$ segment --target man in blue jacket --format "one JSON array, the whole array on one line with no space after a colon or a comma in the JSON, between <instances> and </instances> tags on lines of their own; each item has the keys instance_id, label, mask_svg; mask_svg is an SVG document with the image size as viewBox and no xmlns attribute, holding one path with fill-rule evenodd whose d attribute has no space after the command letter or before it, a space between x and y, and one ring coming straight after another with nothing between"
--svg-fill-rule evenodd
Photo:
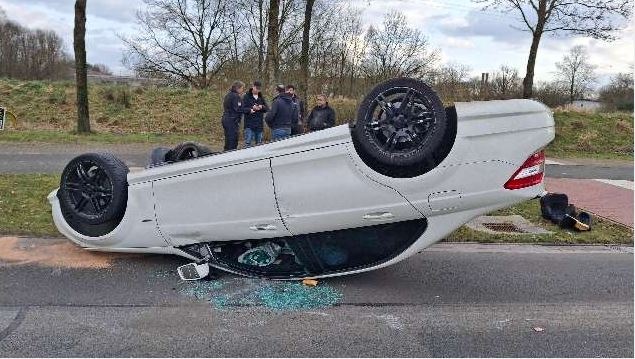
<instances>
[{"instance_id":1,"label":"man in blue jacket","mask_svg":"<svg viewBox=\"0 0 635 359\"><path fill-rule=\"evenodd\" d=\"M272 130L272 140L275 141L287 138L291 135L291 128L294 121L297 121L299 115L297 106L294 105L292 95L285 92L285 88L283 84L276 87L278 94L272 101L271 109L270 110L265 117L265 121Z\"/></svg>"},{"instance_id":2,"label":"man in blue jacket","mask_svg":"<svg viewBox=\"0 0 635 359\"><path fill-rule=\"evenodd\" d=\"M225 143L224 150L235 150L238 145L238 140L239 126L242 115L255 112L253 109L244 108L242 105L242 101L241 97L244 91L245 84L241 81L235 81L232 85L230 90L225 97L223 103L223 111L222 121L225 137Z\"/></svg>"},{"instance_id":3,"label":"man in blue jacket","mask_svg":"<svg viewBox=\"0 0 635 359\"><path fill-rule=\"evenodd\" d=\"M245 113L244 118L244 147L250 147L253 141L257 145L262 143L263 137L263 121L264 113L269 110L268 106L260 90L262 84L258 81L254 81L252 89L251 87L243 97L242 106L246 109L253 109L254 113Z\"/></svg>"}]
</instances>

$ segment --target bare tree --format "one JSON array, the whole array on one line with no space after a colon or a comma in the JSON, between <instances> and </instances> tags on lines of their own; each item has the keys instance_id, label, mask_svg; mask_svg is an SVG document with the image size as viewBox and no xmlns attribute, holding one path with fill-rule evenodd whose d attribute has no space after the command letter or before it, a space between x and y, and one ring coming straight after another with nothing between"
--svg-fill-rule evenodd
<instances>
[{"instance_id":1,"label":"bare tree","mask_svg":"<svg viewBox=\"0 0 635 359\"><path fill-rule=\"evenodd\" d=\"M615 31L625 27L629 22L623 20L631 17L632 0L474 0L473 1L486 4L485 8L494 7L509 12L514 12L520 15L522 26L525 31L532 32L532 41L528 57L526 73L523 83L523 98L532 98L534 71L538 47L544 33L575 35L582 35L604 40L614 40Z\"/></svg>"},{"instance_id":2,"label":"bare tree","mask_svg":"<svg viewBox=\"0 0 635 359\"><path fill-rule=\"evenodd\" d=\"M579 45L573 47L568 54L564 56L562 61L556 64L560 81L565 85L568 90L569 97L569 101L572 102L577 98L583 97L591 88L591 86L595 81L596 77L594 73L595 66L589 63L587 54L584 46Z\"/></svg>"},{"instance_id":3,"label":"bare tree","mask_svg":"<svg viewBox=\"0 0 635 359\"><path fill-rule=\"evenodd\" d=\"M470 66L465 65L454 62L450 62L433 71L426 76L428 81L433 84L436 90L440 93L441 97L449 101L462 101L470 99L470 94L468 93L466 83L470 74Z\"/></svg>"},{"instance_id":4,"label":"bare tree","mask_svg":"<svg viewBox=\"0 0 635 359\"><path fill-rule=\"evenodd\" d=\"M508 99L512 97L517 95L517 91L520 84L520 80L517 69L503 65L493 74L492 87L492 91L495 97L499 99Z\"/></svg>"},{"instance_id":5,"label":"bare tree","mask_svg":"<svg viewBox=\"0 0 635 359\"><path fill-rule=\"evenodd\" d=\"M256 52L258 66L257 71L257 76L262 79L264 75L265 55L267 46L266 39L268 27L268 4L263 0L243 0L237 4L239 5L241 17L241 22L244 28L249 30L245 32L250 45Z\"/></svg>"},{"instance_id":6,"label":"bare tree","mask_svg":"<svg viewBox=\"0 0 635 359\"><path fill-rule=\"evenodd\" d=\"M68 56L63 50L64 45L61 37L54 32L37 29L31 30L7 19L2 9L0 9L0 76L29 80L56 79L67 77Z\"/></svg>"},{"instance_id":7,"label":"bare tree","mask_svg":"<svg viewBox=\"0 0 635 359\"><path fill-rule=\"evenodd\" d=\"M181 80L193 86L203 88L210 84L211 77L217 74L231 57L231 30L229 24L233 19L228 18L226 0L144 0L148 10L137 13L137 22L141 28L141 34L133 38L123 38L128 48L127 62L136 72L146 74L160 74L166 77Z\"/></svg>"},{"instance_id":8,"label":"bare tree","mask_svg":"<svg viewBox=\"0 0 635 359\"><path fill-rule=\"evenodd\" d=\"M600 91L600 100L603 102L604 106L611 110L629 111L633 113L634 103L634 92L633 71L629 73L618 73L613 76L609 85L603 87Z\"/></svg>"},{"instance_id":9,"label":"bare tree","mask_svg":"<svg viewBox=\"0 0 635 359\"><path fill-rule=\"evenodd\" d=\"M303 34L302 41L302 47L300 59L301 73L301 80L299 84L299 93L307 99L309 84L309 60L310 32L312 13L314 4L314 0L306 0L305 10L304 15Z\"/></svg>"},{"instance_id":10,"label":"bare tree","mask_svg":"<svg viewBox=\"0 0 635 359\"><path fill-rule=\"evenodd\" d=\"M367 75L377 80L381 80L392 77L404 76L413 77L421 77L431 70L438 58L438 52L429 48L428 39L418 30L408 26L405 16L399 12L390 12L385 15L382 28L378 29L372 27L367 31L368 46L364 66Z\"/></svg>"},{"instance_id":11,"label":"bare tree","mask_svg":"<svg viewBox=\"0 0 635 359\"><path fill-rule=\"evenodd\" d=\"M77 108L78 118L77 129L78 133L90 133L90 128L88 98L87 75L87 65L86 60L85 37L86 9L86 0L76 0L75 5L74 47L75 57L76 82L77 102Z\"/></svg>"},{"instance_id":12,"label":"bare tree","mask_svg":"<svg viewBox=\"0 0 635 359\"><path fill-rule=\"evenodd\" d=\"M280 0L270 0L269 3L267 33L267 50L265 62L265 65L268 82L271 85L279 81L279 68L280 64L279 57L279 20L278 16L280 8L279 7Z\"/></svg>"}]
</instances>

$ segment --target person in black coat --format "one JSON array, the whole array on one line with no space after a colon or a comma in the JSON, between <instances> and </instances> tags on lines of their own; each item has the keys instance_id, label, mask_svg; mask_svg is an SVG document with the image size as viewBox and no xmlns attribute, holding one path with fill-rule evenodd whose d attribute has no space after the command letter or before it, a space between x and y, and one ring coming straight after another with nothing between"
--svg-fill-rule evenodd
<instances>
[{"instance_id":1,"label":"person in black coat","mask_svg":"<svg viewBox=\"0 0 635 359\"><path fill-rule=\"evenodd\" d=\"M291 135L291 128L294 121L297 121L298 117L298 108L294 105L291 94L285 92L285 89L283 85L278 85L276 89L278 94L272 101L271 108L265 117L265 121L272 130L272 140L275 141L287 138Z\"/></svg>"},{"instance_id":2,"label":"person in black coat","mask_svg":"<svg viewBox=\"0 0 635 359\"><path fill-rule=\"evenodd\" d=\"M260 90L262 85L259 81L255 81L252 88L247 91L243 97L242 106L246 109L254 109L255 112L251 113L245 113L244 118L244 147L250 147L253 141L257 145L263 142L263 121L264 113L268 111L269 108Z\"/></svg>"},{"instance_id":3,"label":"person in black coat","mask_svg":"<svg viewBox=\"0 0 635 359\"><path fill-rule=\"evenodd\" d=\"M242 106L242 101L241 97L244 91L245 84L241 81L235 81L232 85L230 90L225 97L223 103L223 111L222 122L225 138L224 151L237 149L238 143L240 121L243 114L247 114L255 112L253 109L246 108Z\"/></svg>"},{"instance_id":4,"label":"person in black coat","mask_svg":"<svg viewBox=\"0 0 635 359\"><path fill-rule=\"evenodd\" d=\"M334 109L329 106L326 95L321 94L316 96L316 100L317 104L311 111L307 119L307 130L308 132L320 130L334 126L336 121L336 115Z\"/></svg>"},{"instance_id":5,"label":"person in black coat","mask_svg":"<svg viewBox=\"0 0 635 359\"><path fill-rule=\"evenodd\" d=\"M285 86L286 92L290 94L292 98L294 104L298 109L298 117L297 122L292 123L292 135L300 134L304 132L304 122L305 106L304 102L296 94L294 85L290 84Z\"/></svg>"}]
</instances>

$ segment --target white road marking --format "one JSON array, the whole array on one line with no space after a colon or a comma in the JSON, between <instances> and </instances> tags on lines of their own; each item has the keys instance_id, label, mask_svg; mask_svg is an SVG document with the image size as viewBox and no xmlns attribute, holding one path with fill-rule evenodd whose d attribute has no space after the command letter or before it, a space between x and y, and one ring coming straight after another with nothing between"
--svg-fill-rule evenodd
<instances>
[{"instance_id":1,"label":"white road marking","mask_svg":"<svg viewBox=\"0 0 635 359\"><path fill-rule=\"evenodd\" d=\"M631 190L634 190L634 182L632 181L624 180L620 180L600 179L593 179L596 181L623 188Z\"/></svg>"}]
</instances>

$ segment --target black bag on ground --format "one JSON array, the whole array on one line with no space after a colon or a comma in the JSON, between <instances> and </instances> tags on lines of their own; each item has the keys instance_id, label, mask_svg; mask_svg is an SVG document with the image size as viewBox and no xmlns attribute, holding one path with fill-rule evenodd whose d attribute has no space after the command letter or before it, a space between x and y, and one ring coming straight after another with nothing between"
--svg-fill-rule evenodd
<instances>
[{"instance_id":1,"label":"black bag on ground","mask_svg":"<svg viewBox=\"0 0 635 359\"><path fill-rule=\"evenodd\" d=\"M567 213L569 208L568 198L566 194L558 193L549 193L544 196L540 198L541 212L543 218L549 220L550 220L556 224L560 223ZM575 208L573 208L573 209L575 213Z\"/></svg>"}]
</instances>

